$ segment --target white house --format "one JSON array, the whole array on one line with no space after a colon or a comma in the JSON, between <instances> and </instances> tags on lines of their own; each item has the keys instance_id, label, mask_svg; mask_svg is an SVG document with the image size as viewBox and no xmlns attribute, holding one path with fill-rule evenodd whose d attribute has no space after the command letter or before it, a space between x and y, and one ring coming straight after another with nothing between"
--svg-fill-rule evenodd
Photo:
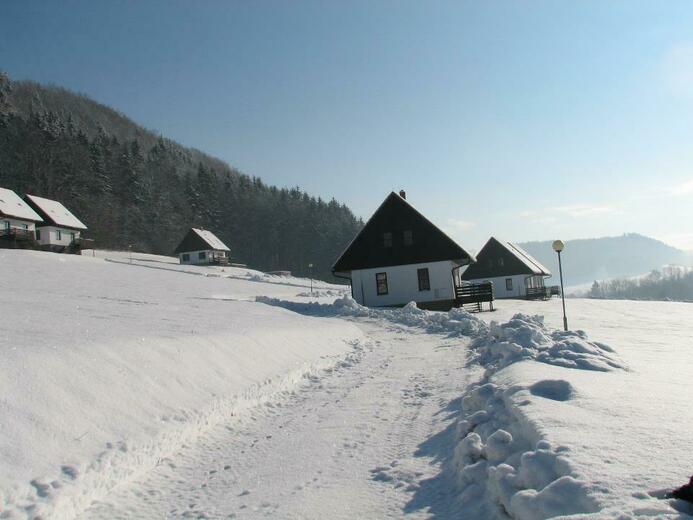
<instances>
[{"instance_id":1,"label":"white house","mask_svg":"<svg viewBox=\"0 0 693 520\"><path fill-rule=\"evenodd\" d=\"M399 195L392 191L334 264L332 270L335 276L350 279L353 298L364 306L402 306L414 300L420 308L435 309L450 309L454 304L456 271L462 266L474 262L474 258L407 202L405 193L401 191Z\"/></svg>"},{"instance_id":2,"label":"white house","mask_svg":"<svg viewBox=\"0 0 693 520\"><path fill-rule=\"evenodd\" d=\"M552 273L534 258L521 248L515 244L491 237L477 255L477 262L466 269L460 276L462 282L477 283L489 281L493 282L495 298L548 298L549 294L544 283L545 278L550 277Z\"/></svg>"},{"instance_id":3,"label":"white house","mask_svg":"<svg viewBox=\"0 0 693 520\"><path fill-rule=\"evenodd\" d=\"M174 255L178 255L181 264L209 265L214 264L228 264L230 249L217 237L211 231L195 228L191 228L174 252Z\"/></svg>"},{"instance_id":4,"label":"white house","mask_svg":"<svg viewBox=\"0 0 693 520\"><path fill-rule=\"evenodd\" d=\"M42 218L24 201L13 191L5 188L0 188L0 247L12 248L21 247L35 247L35 236L36 224L42 222Z\"/></svg>"},{"instance_id":5,"label":"white house","mask_svg":"<svg viewBox=\"0 0 693 520\"><path fill-rule=\"evenodd\" d=\"M81 233L87 229L86 225L74 215L61 203L54 200L27 194L24 200L42 217L43 222L37 225L36 236L37 241L42 249L58 252L68 252L79 253L81 249Z\"/></svg>"}]
</instances>

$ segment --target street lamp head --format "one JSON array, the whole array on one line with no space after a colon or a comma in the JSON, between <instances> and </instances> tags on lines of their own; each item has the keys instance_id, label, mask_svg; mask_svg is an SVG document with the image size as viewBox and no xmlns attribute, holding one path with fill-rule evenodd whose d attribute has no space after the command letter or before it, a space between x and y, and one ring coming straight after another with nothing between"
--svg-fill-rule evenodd
<instances>
[{"instance_id":1,"label":"street lamp head","mask_svg":"<svg viewBox=\"0 0 693 520\"><path fill-rule=\"evenodd\" d=\"M564 248L564 243L560 240L555 240L552 245L552 247L555 252L560 253Z\"/></svg>"}]
</instances>

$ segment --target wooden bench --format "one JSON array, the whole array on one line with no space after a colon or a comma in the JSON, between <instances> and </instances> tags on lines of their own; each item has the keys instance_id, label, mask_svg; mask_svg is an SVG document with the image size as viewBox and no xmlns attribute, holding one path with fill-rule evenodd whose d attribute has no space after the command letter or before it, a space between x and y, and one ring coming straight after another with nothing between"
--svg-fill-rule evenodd
<instances>
[{"instance_id":1,"label":"wooden bench","mask_svg":"<svg viewBox=\"0 0 693 520\"><path fill-rule=\"evenodd\" d=\"M464 308L465 305L472 305L474 310L479 312L482 311L482 303L489 302L489 310L494 311L493 307L494 295L492 282L483 282L476 284L465 284L455 287L455 306Z\"/></svg>"}]
</instances>

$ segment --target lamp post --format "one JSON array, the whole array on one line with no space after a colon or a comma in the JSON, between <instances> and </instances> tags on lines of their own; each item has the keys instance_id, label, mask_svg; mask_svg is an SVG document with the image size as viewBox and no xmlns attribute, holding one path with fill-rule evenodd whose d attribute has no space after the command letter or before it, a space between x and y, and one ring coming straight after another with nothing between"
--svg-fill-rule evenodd
<instances>
[{"instance_id":1,"label":"lamp post","mask_svg":"<svg viewBox=\"0 0 693 520\"><path fill-rule=\"evenodd\" d=\"M313 282L312 271L313 265L314 264L310 263L308 265L310 272L310 291L312 297L313 289Z\"/></svg>"},{"instance_id":2,"label":"lamp post","mask_svg":"<svg viewBox=\"0 0 693 520\"><path fill-rule=\"evenodd\" d=\"M563 318L564 330L568 331L567 319L566 314L565 305L565 301L563 283L562 267L561 260L561 253L564 248L564 243L560 240L555 240L552 245L553 250L557 253L558 257L560 279L561 289L561 295L563 311Z\"/></svg>"}]
</instances>

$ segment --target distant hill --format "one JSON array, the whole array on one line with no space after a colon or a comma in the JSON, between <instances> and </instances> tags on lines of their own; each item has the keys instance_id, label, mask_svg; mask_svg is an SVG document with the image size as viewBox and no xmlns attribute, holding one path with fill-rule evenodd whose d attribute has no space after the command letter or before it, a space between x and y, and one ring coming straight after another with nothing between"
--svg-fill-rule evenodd
<instances>
[{"instance_id":1,"label":"distant hill","mask_svg":"<svg viewBox=\"0 0 693 520\"><path fill-rule=\"evenodd\" d=\"M562 256L564 272L564 281L567 286L583 284L591 281L633 276L647 273L668 264L689 265L691 260L689 254L657 240L635 233L629 233L622 236L571 240L567 241ZM558 283L558 268L557 255L552 249L552 241L537 241L518 244L553 272L551 283Z\"/></svg>"},{"instance_id":2,"label":"distant hill","mask_svg":"<svg viewBox=\"0 0 693 520\"><path fill-rule=\"evenodd\" d=\"M240 172L222 161L197 150L183 146L140 126L121 113L87 97L56 86L47 86L28 81L12 81L0 71L0 185L22 194L29 193L60 200L89 226L88 236L95 239L97 247L122 249L132 245L134 250L150 253L170 254L190 227L200 227L214 231L231 249L232 260L263 270L290 270L299 275L309 275L308 263L314 264L313 274L324 279L331 278L330 266L363 225L344 204L310 196L298 188L277 188Z\"/></svg>"}]
</instances>

